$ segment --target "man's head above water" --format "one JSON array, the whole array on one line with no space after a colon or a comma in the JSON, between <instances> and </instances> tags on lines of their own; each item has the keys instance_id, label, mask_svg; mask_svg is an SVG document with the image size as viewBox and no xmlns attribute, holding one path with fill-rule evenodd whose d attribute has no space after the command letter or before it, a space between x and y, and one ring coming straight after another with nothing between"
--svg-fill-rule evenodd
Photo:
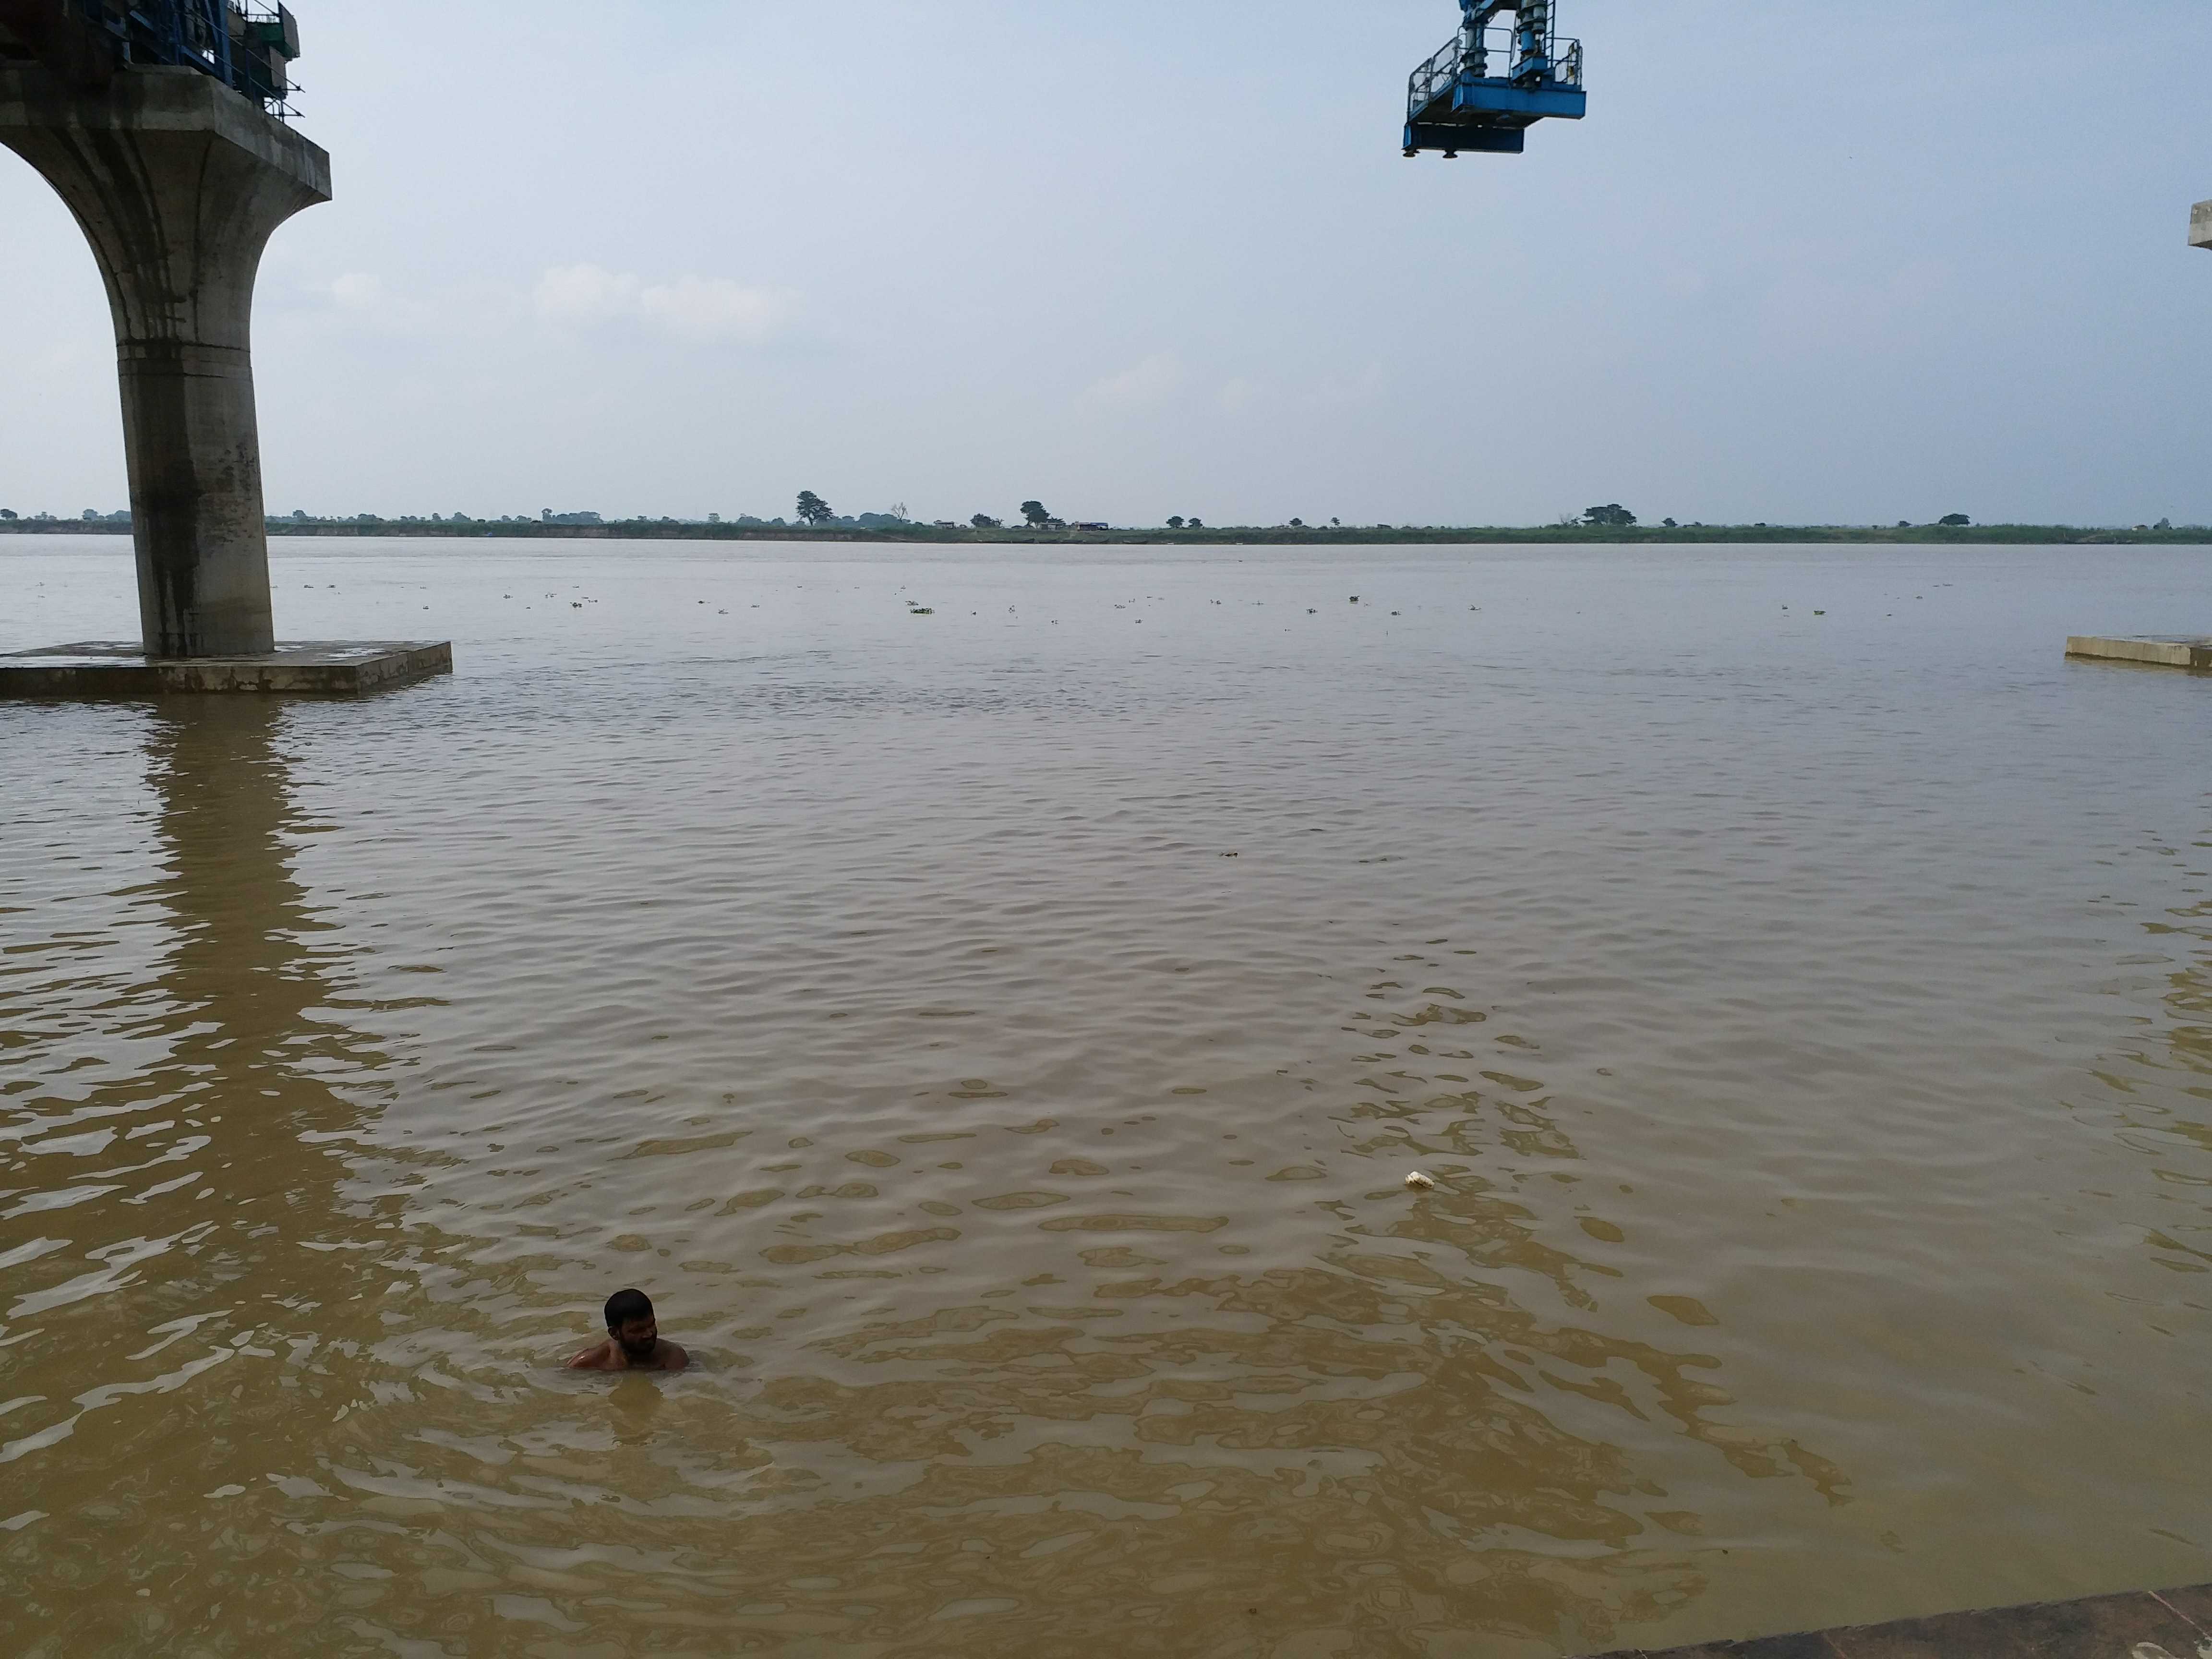
<instances>
[{"instance_id":1,"label":"man's head above water","mask_svg":"<svg viewBox=\"0 0 2212 1659\"><path fill-rule=\"evenodd\" d=\"M657 1322L651 1300L643 1291L632 1288L620 1291L609 1297L605 1306L605 1323L609 1334L634 1361L650 1358L658 1344Z\"/></svg>"},{"instance_id":2,"label":"man's head above water","mask_svg":"<svg viewBox=\"0 0 2212 1659\"><path fill-rule=\"evenodd\" d=\"M608 1339L574 1356L567 1363L569 1369L681 1370L688 1363L688 1356L679 1346L659 1339L653 1304L643 1291L632 1288L619 1291L607 1299L603 1311Z\"/></svg>"}]
</instances>

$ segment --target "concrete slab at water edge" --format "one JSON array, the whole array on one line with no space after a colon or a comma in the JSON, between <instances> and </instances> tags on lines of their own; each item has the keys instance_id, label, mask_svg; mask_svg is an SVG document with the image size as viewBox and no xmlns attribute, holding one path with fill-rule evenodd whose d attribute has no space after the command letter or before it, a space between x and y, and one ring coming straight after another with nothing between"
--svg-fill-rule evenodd
<instances>
[{"instance_id":1,"label":"concrete slab at water edge","mask_svg":"<svg viewBox=\"0 0 2212 1659\"><path fill-rule=\"evenodd\" d=\"M279 645L269 653L191 659L150 657L137 644L87 641L0 656L0 698L137 698L177 693L234 692L350 696L391 690L453 671L451 642L404 641L347 642L301 641Z\"/></svg>"},{"instance_id":2,"label":"concrete slab at water edge","mask_svg":"<svg viewBox=\"0 0 2212 1659\"><path fill-rule=\"evenodd\" d=\"M2133 662L2212 672L2212 636L2069 636L2067 644L2067 656Z\"/></svg>"},{"instance_id":3,"label":"concrete slab at water edge","mask_svg":"<svg viewBox=\"0 0 2212 1659\"><path fill-rule=\"evenodd\" d=\"M1664 1651L1627 1650L1609 1659L2196 1659L2212 1651L2212 1586L2157 1593L2133 1593L1742 1641L1725 1641Z\"/></svg>"}]
</instances>

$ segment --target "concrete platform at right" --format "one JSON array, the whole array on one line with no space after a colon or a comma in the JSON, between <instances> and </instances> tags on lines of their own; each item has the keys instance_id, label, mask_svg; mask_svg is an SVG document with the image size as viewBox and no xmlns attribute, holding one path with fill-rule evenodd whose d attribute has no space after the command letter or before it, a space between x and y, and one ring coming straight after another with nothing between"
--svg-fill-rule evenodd
<instances>
[{"instance_id":1,"label":"concrete platform at right","mask_svg":"<svg viewBox=\"0 0 2212 1659\"><path fill-rule=\"evenodd\" d=\"M2070 657L2130 662L2212 672L2212 636L2069 636L2065 654Z\"/></svg>"},{"instance_id":2,"label":"concrete platform at right","mask_svg":"<svg viewBox=\"0 0 2212 1659\"><path fill-rule=\"evenodd\" d=\"M2212 1586L2154 1593L2132 1593L1741 1641L1723 1642L1662 1651L1630 1650L1611 1659L2197 1659L2212 1653Z\"/></svg>"}]
</instances>

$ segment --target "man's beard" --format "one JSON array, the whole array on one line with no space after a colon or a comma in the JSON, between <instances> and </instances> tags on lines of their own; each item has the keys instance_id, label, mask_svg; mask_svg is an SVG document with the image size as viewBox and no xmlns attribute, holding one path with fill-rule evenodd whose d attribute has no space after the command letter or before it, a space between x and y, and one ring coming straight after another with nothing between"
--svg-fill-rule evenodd
<instances>
[{"instance_id":1,"label":"man's beard","mask_svg":"<svg viewBox=\"0 0 2212 1659\"><path fill-rule=\"evenodd\" d=\"M627 1358L635 1360L641 1360L652 1358L657 1350L658 1340L657 1336L634 1342L627 1339L617 1337L617 1344Z\"/></svg>"}]
</instances>

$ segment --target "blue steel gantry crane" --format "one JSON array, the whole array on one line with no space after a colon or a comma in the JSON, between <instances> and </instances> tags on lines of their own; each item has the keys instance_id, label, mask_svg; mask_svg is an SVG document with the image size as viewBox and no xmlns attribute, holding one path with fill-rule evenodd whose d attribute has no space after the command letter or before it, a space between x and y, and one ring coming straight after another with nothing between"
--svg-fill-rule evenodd
<instances>
[{"instance_id":1,"label":"blue steel gantry crane","mask_svg":"<svg viewBox=\"0 0 2212 1659\"><path fill-rule=\"evenodd\" d=\"M1423 151L1441 151L1448 159L1464 150L1516 155L1523 150L1526 129L1542 118L1581 118L1586 112L1581 42L1557 38L1553 0L1460 0L1464 19L1456 36L1410 76L1403 154L1410 158ZM1507 11L1515 14L1510 29L1496 26L1495 19ZM1492 74L1492 58L1498 60L1505 72Z\"/></svg>"},{"instance_id":2,"label":"blue steel gantry crane","mask_svg":"<svg viewBox=\"0 0 2212 1659\"><path fill-rule=\"evenodd\" d=\"M301 55L298 25L286 6L246 0L0 0L0 64L28 59L40 63L66 86L79 92L103 91L118 73L139 66L190 68L212 77L279 115L289 113L289 64Z\"/></svg>"}]
</instances>

